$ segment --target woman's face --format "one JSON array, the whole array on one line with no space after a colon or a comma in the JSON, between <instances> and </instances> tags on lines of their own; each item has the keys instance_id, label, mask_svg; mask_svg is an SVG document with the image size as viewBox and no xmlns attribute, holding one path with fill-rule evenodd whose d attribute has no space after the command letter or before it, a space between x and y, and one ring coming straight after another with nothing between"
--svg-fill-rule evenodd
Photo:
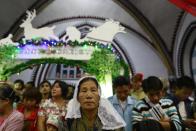
<instances>
[{"instance_id":1,"label":"woman's face","mask_svg":"<svg viewBox=\"0 0 196 131\"><path fill-rule=\"evenodd\" d=\"M54 97L62 96L62 91L60 85L59 87L59 83L58 83L54 84L54 86L52 88L52 93L51 91L52 97Z\"/></svg>"},{"instance_id":2,"label":"woman's face","mask_svg":"<svg viewBox=\"0 0 196 131\"><path fill-rule=\"evenodd\" d=\"M50 93L51 89L50 85L46 82L44 83L40 86L40 90L41 94L46 94Z\"/></svg>"},{"instance_id":3,"label":"woman's face","mask_svg":"<svg viewBox=\"0 0 196 131\"><path fill-rule=\"evenodd\" d=\"M99 95L98 88L94 81L90 80L88 81L83 82L80 86L80 90L78 96L78 100L80 103L82 109L86 110L90 110L97 109L99 105L99 101L100 97Z\"/></svg>"}]
</instances>

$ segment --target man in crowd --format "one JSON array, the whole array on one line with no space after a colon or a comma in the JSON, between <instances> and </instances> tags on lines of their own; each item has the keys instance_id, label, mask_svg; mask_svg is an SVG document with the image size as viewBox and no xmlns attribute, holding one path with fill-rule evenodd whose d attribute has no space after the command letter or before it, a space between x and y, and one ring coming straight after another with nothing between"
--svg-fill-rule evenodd
<instances>
[{"instance_id":1,"label":"man in crowd","mask_svg":"<svg viewBox=\"0 0 196 131\"><path fill-rule=\"evenodd\" d=\"M132 109L136 101L133 97L129 96L130 88L130 83L129 79L123 76L118 76L118 77L114 79L113 84L114 90L115 88L115 95L111 97L108 98L109 100L117 111L119 113L126 123L125 131L132 131Z\"/></svg>"}]
</instances>

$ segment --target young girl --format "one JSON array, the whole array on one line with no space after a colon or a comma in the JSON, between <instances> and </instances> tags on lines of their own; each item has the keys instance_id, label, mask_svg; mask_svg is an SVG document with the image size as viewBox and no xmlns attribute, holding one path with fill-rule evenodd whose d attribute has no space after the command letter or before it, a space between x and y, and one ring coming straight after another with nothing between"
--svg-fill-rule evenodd
<instances>
[{"instance_id":1,"label":"young girl","mask_svg":"<svg viewBox=\"0 0 196 131\"><path fill-rule=\"evenodd\" d=\"M39 90L42 95L42 99L41 103L44 103L46 99L47 101L51 96L51 89L52 87L50 82L46 80L44 80L44 81L40 83L39 88Z\"/></svg>"},{"instance_id":2,"label":"young girl","mask_svg":"<svg viewBox=\"0 0 196 131\"><path fill-rule=\"evenodd\" d=\"M48 119L46 123L46 125L47 131L58 131L59 127L58 129L60 121L60 120L57 115L49 115Z\"/></svg>"},{"instance_id":3,"label":"young girl","mask_svg":"<svg viewBox=\"0 0 196 131\"><path fill-rule=\"evenodd\" d=\"M41 94L38 89L34 88L29 88L31 89L26 90L23 95L23 104L18 107L18 110L22 113L24 114L25 119L24 123L24 127L23 130L34 131L38 131L37 128L37 115L39 107L39 104L41 100Z\"/></svg>"}]
</instances>

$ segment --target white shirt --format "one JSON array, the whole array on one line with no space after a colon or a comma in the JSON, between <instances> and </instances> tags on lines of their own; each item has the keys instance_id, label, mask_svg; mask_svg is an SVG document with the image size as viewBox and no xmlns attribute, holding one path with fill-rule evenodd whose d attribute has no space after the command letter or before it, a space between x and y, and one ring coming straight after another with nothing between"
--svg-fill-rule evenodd
<instances>
[{"instance_id":1,"label":"white shirt","mask_svg":"<svg viewBox=\"0 0 196 131\"><path fill-rule=\"evenodd\" d=\"M119 102L123 110L124 110L127 104L127 101L123 101L119 100Z\"/></svg>"},{"instance_id":2,"label":"white shirt","mask_svg":"<svg viewBox=\"0 0 196 131\"><path fill-rule=\"evenodd\" d=\"M187 118L187 113L186 112L185 105L184 101L181 101L181 103L180 101L178 105L179 109L178 107L179 111L179 112L183 120Z\"/></svg>"}]
</instances>

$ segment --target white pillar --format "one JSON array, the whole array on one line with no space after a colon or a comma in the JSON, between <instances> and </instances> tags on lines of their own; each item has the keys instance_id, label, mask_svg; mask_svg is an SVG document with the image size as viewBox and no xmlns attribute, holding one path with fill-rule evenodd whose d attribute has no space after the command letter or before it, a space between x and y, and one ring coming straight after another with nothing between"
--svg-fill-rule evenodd
<instances>
[{"instance_id":1,"label":"white pillar","mask_svg":"<svg viewBox=\"0 0 196 131\"><path fill-rule=\"evenodd\" d=\"M113 95L112 82L112 78L111 74L106 74L105 76L105 80L101 81L100 83L102 95L103 98L107 98Z\"/></svg>"}]
</instances>

